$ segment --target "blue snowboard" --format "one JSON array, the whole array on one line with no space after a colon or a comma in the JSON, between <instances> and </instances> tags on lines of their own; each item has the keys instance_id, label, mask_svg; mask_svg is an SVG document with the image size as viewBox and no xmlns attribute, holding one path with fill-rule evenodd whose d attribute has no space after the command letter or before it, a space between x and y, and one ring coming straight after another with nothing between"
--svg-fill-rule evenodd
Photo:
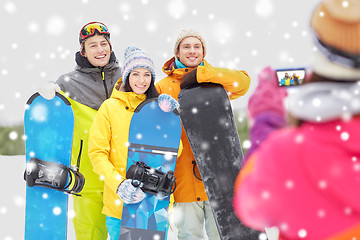
<instances>
[{"instance_id":1,"label":"blue snowboard","mask_svg":"<svg viewBox=\"0 0 360 240\"><path fill-rule=\"evenodd\" d=\"M163 172L174 171L177 157L181 134L181 125L179 116L172 112L163 112L159 107L156 99L149 99L140 104L135 111L130 124L127 169L138 161L142 161L149 166ZM124 204L121 223L120 236L121 240L143 240L152 239L163 240L167 238L168 220L168 211L170 196L160 201L156 196L147 193L146 197L142 202L135 204Z\"/></svg>"},{"instance_id":2,"label":"blue snowboard","mask_svg":"<svg viewBox=\"0 0 360 240\"><path fill-rule=\"evenodd\" d=\"M27 101L27 108L25 111L24 124L26 139L26 162L28 163L31 158L35 158L63 165L70 166L71 153L74 122L74 115L69 101L64 97L57 93L55 97L51 100L47 100L36 93ZM39 186L26 187L26 205L25 228L25 240L44 240L55 239L64 240L67 238L67 223L68 195L60 191Z\"/></svg>"}]
</instances>

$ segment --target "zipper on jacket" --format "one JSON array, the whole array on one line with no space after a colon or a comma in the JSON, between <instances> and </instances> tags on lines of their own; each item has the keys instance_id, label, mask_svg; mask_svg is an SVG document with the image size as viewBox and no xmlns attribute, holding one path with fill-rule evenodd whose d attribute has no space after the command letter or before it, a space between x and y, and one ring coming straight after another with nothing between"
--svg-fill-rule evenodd
<instances>
[{"instance_id":1,"label":"zipper on jacket","mask_svg":"<svg viewBox=\"0 0 360 240\"><path fill-rule=\"evenodd\" d=\"M78 172L80 167L81 153L82 155L83 140L81 139L80 143L80 147L79 154L77 159L77 163L76 166Z\"/></svg>"},{"instance_id":2,"label":"zipper on jacket","mask_svg":"<svg viewBox=\"0 0 360 240\"><path fill-rule=\"evenodd\" d=\"M105 89L106 99L110 98L109 97L109 95L106 82L105 79L105 71L104 73L103 68L100 68L102 77L103 83Z\"/></svg>"}]
</instances>

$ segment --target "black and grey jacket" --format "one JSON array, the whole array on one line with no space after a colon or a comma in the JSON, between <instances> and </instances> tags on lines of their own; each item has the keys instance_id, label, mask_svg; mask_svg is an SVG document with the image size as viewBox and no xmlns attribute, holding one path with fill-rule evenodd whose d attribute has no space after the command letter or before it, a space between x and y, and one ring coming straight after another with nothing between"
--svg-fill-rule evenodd
<instances>
[{"instance_id":1,"label":"black and grey jacket","mask_svg":"<svg viewBox=\"0 0 360 240\"><path fill-rule=\"evenodd\" d=\"M112 51L108 65L101 68L92 66L89 61L78 52L77 51L75 59L77 64L74 71L63 75L58 78L56 82L65 93L72 99L93 109L98 110L100 106L106 99L110 97L114 86L117 80L121 78L121 69L114 53Z\"/></svg>"}]
</instances>

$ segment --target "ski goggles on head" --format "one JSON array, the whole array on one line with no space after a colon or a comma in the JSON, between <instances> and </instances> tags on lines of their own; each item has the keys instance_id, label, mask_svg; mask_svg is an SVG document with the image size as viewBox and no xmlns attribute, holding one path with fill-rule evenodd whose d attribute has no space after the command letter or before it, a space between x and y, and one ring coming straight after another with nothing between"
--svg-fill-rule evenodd
<instances>
[{"instance_id":1,"label":"ski goggles on head","mask_svg":"<svg viewBox=\"0 0 360 240\"><path fill-rule=\"evenodd\" d=\"M80 34L81 39L83 40L89 37L94 35L96 30L100 34L105 34L110 35L110 34L107 27L103 24L99 22L92 22L87 24L81 29Z\"/></svg>"}]
</instances>

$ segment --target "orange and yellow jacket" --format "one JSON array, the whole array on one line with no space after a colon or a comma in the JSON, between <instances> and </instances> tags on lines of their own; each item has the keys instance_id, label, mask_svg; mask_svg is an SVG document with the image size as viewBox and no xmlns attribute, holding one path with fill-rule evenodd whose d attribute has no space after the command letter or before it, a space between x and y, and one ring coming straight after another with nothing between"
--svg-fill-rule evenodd
<instances>
[{"instance_id":1,"label":"orange and yellow jacket","mask_svg":"<svg viewBox=\"0 0 360 240\"><path fill-rule=\"evenodd\" d=\"M195 161L190 145L185 133L184 129L182 129L181 140L182 147L179 153L176 165L175 172L177 187L174 193L175 202L187 202L204 201L208 199L204 187L203 182L198 179L194 176L193 169ZM229 69L213 67L205 60L203 60L204 64L203 66L198 66L196 78L198 83L208 83L208 82L220 84L225 88L231 100L244 95L248 91L250 83L250 78L246 71L231 70ZM173 57L165 63L162 70L168 76L156 83L156 88L159 94L165 93L170 95L177 100L180 92L180 84L183 75L194 69L187 68L175 69L174 64L175 58ZM200 177L199 169L195 166L195 172L196 176Z\"/></svg>"}]
</instances>

